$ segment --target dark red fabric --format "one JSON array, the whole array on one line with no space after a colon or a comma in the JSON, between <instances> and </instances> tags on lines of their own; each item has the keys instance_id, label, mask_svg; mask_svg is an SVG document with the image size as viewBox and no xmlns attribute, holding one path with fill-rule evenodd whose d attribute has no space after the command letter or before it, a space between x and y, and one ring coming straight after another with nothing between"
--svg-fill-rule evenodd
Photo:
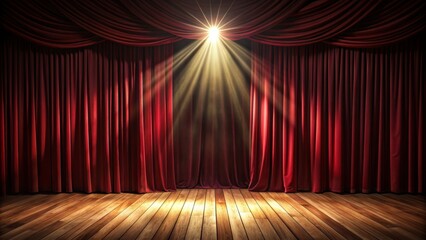
<instances>
[{"instance_id":1,"label":"dark red fabric","mask_svg":"<svg viewBox=\"0 0 426 240\"><path fill-rule=\"evenodd\" d=\"M208 188L229 188L236 187L247 188L249 180L248 140L249 136L247 120L249 111L248 106L249 99L247 94L243 96L242 92L248 93L249 84L239 86L243 88L236 91L231 89L226 82L234 79L225 80L224 76L220 80L210 76L199 81L192 79L195 83L191 91L185 90L189 104L183 104L184 101L175 98L174 110L177 116L174 123L175 163L176 185L181 188L191 188L195 187ZM183 79L178 78L175 82L176 87L183 83ZM236 97L246 104L241 105L235 102ZM209 80L209 84L201 83ZM217 69L218 73L222 71Z\"/></svg>"},{"instance_id":2,"label":"dark red fabric","mask_svg":"<svg viewBox=\"0 0 426 240\"><path fill-rule=\"evenodd\" d=\"M151 1L123 0L67 1L63 0L34 2L35 1L9 1L2 1L2 25L4 29L33 42L46 46L62 48L73 48L91 45L106 40L133 46L152 46L172 43L183 38L196 39L205 39L209 25L218 25L224 38L232 40L247 38L260 43L281 46L299 46L322 42L345 47L377 47L393 44L419 33L424 29L424 11L425 1L419 0L404 1L396 0L380 0L376 1L362 0L357 1L345 0L341 1L327 0L310 1L300 0L243 0L227 1L193 0L173 1L163 0Z\"/></svg>"},{"instance_id":3,"label":"dark red fabric","mask_svg":"<svg viewBox=\"0 0 426 240\"><path fill-rule=\"evenodd\" d=\"M271 29L256 35L249 36L250 39L260 43L278 46L299 46L322 42L328 43L333 45L356 48L369 47L377 47L389 45L411 37L424 29L424 1L400 1L396 0L386 1L335 1L322 0L318 1L313 1L307 4L301 9L280 24Z\"/></svg>"},{"instance_id":4,"label":"dark red fabric","mask_svg":"<svg viewBox=\"0 0 426 240\"><path fill-rule=\"evenodd\" d=\"M209 92L209 96L205 96L208 100L203 103L203 110L197 111L200 107L197 103L196 97L192 97L190 105L185 109L178 109L184 113L181 120L174 125L175 143L175 165L176 183L179 188L192 188L196 187L207 188L231 188L236 187L247 188L249 180L249 166L247 138L243 138L248 136L248 128L239 121L235 115L237 111L232 108L229 97L223 96L210 96L214 93ZM181 106L175 106L177 109Z\"/></svg>"},{"instance_id":5,"label":"dark red fabric","mask_svg":"<svg viewBox=\"0 0 426 240\"><path fill-rule=\"evenodd\" d=\"M340 35L332 38L326 42L336 46L349 47L378 47L393 44L409 38L424 30L424 21L425 1L408 1L390 0L388 1L383 1L374 8L370 12L362 21L356 23L352 28Z\"/></svg>"},{"instance_id":6,"label":"dark red fabric","mask_svg":"<svg viewBox=\"0 0 426 240\"><path fill-rule=\"evenodd\" d=\"M252 74L250 128L251 137L250 168L251 173L249 189L257 191L280 191L293 192L301 190L347 192L403 192L420 193L425 191L426 177L424 173L426 143L424 139L425 100L424 95L424 48L421 40L407 42L397 46L372 50L358 49L348 49L319 45L295 48L275 47L259 44L253 44L252 55Z\"/></svg>"},{"instance_id":7,"label":"dark red fabric","mask_svg":"<svg viewBox=\"0 0 426 240\"><path fill-rule=\"evenodd\" d=\"M231 40L236 40L254 35L264 31L283 21L299 9L305 4L306 0L282 0L278 1L274 0L259 1L255 0L217 1L195 1L191 0L177 1L171 1L163 0L148 2L150 3L131 0L122 0L122 2L132 13L143 21L157 28L182 38L195 39L201 39L205 38L209 25L217 25L221 30L221 35L225 38Z\"/></svg>"},{"instance_id":8,"label":"dark red fabric","mask_svg":"<svg viewBox=\"0 0 426 240\"><path fill-rule=\"evenodd\" d=\"M175 190L172 125L173 123L172 80L173 53L171 44L153 48L132 48L110 43L104 43L85 49L57 51L38 47L11 39L2 45L0 93L0 135L1 191L10 193L25 192L69 192L74 191L95 192L148 192L158 190Z\"/></svg>"},{"instance_id":9,"label":"dark red fabric","mask_svg":"<svg viewBox=\"0 0 426 240\"><path fill-rule=\"evenodd\" d=\"M258 35L252 36L251 39L260 43L282 46L300 46L324 41L343 33L360 21L366 16L377 6L380 1L335 1L321 0L308 4L279 25Z\"/></svg>"},{"instance_id":10,"label":"dark red fabric","mask_svg":"<svg viewBox=\"0 0 426 240\"><path fill-rule=\"evenodd\" d=\"M23 38L35 43L51 47L62 48L77 48L92 45L101 42L102 39L84 30L62 15L50 4L45 1L40 2L36 1L2 1L1 17L2 19L1 23L3 28Z\"/></svg>"},{"instance_id":11,"label":"dark red fabric","mask_svg":"<svg viewBox=\"0 0 426 240\"><path fill-rule=\"evenodd\" d=\"M111 1L96 0L92 1L79 1L77 5L74 1L52 1L53 6L70 20L82 28L104 39L122 44L136 46L154 46L172 43L180 39L180 38L162 31L159 31L149 25L145 24L135 17L125 8L121 5L119 1Z\"/></svg>"}]
</instances>

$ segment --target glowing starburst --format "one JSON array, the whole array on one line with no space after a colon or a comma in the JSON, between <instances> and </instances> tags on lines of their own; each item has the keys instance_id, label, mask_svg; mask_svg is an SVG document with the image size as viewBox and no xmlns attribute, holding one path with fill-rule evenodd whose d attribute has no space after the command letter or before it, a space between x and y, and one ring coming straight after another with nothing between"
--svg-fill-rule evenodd
<instances>
[{"instance_id":1,"label":"glowing starburst","mask_svg":"<svg viewBox=\"0 0 426 240\"><path fill-rule=\"evenodd\" d=\"M215 26L208 28L208 38L211 43L216 43L220 36L220 32L218 28Z\"/></svg>"},{"instance_id":2,"label":"glowing starburst","mask_svg":"<svg viewBox=\"0 0 426 240\"><path fill-rule=\"evenodd\" d=\"M177 130L192 127L189 137L203 136L204 141L212 144L217 141L226 142L232 125L233 134L240 137L242 142L248 146L248 135L249 97L249 86L246 79L250 72L250 54L245 48L237 43L227 39L227 33L232 30L224 20L227 10L221 14L220 8L216 14L210 10L204 11L200 8L203 18L195 20L200 24L197 29L204 34L200 38L174 54L173 65L174 78L173 107L173 128ZM202 141L196 138L192 141ZM210 145L214 150L216 145ZM211 14L206 16L205 12ZM192 125L187 125L190 121Z\"/></svg>"}]
</instances>

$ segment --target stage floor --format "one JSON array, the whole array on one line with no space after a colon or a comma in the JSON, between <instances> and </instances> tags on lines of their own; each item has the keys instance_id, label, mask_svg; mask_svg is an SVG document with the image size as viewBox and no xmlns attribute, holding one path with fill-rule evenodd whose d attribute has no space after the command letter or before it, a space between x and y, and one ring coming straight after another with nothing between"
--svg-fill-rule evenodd
<instances>
[{"instance_id":1,"label":"stage floor","mask_svg":"<svg viewBox=\"0 0 426 240\"><path fill-rule=\"evenodd\" d=\"M148 239L181 239L186 238L201 239L345 239L426 239L426 201L424 195L370 194L296 193L250 192L244 189L182 189L175 192L162 192L143 194L57 194L11 195L1 198L0 207L0 239L56 239L86 239L90 238L129 239L141 238Z\"/></svg>"}]
</instances>

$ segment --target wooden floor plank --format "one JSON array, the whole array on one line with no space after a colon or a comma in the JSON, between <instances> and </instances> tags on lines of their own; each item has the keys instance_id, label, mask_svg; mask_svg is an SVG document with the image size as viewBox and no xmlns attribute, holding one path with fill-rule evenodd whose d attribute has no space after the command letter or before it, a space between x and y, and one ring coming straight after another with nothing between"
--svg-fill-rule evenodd
<instances>
[{"instance_id":1,"label":"wooden floor plank","mask_svg":"<svg viewBox=\"0 0 426 240\"><path fill-rule=\"evenodd\" d=\"M27 204L23 203L21 207L15 208L3 213L0 217L1 217L0 222L11 222L20 223L21 225L26 223L30 220L42 214L50 209L52 209L57 205L64 202L71 198L77 198L79 194L59 194L57 195L52 195L51 197L45 196L45 198L39 199L40 201L35 200L34 202L32 201ZM29 198L33 199L32 196Z\"/></svg>"},{"instance_id":2,"label":"wooden floor plank","mask_svg":"<svg viewBox=\"0 0 426 240\"><path fill-rule=\"evenodd\" d=\"M325 239L329 238L307 218L297 210L283 198L284 194L272 193L270 193L270 196L277 201L277 202L295 221L300 224L309 235L314 239Z\"/></svg>"},{"instance_id":3,"label":"wooden floor plank","mask_svg":"<svg viewBox=\"0 0 426 240\"><path fill-rule=\"evenodd\" d=\"M122 211L116 216L112 219L104 226L100 229L97 232L93 237L95 239L102 239L104 238L119 225L130 215L146 200L146 195L142 195L142 197L139 197L134 201L126 208Z\"/></svg>"},{"instance_id":4,"label":"wooden floor plank","mask_svg":"<svg viewBox=\"0 0 426 240\"><path fill-rule=\"evenodd\" d=\"M205 203L206 193L206 189L200 189L198 193L190 219L187 231L185 237L185 239L201 239L202 228L203 224L204 215Z\"/></svg>"},{"instance_id":5,"label":"wooden floor plank","mask_svg":"<svg viewBox=\"0 0 426 240\"><path fill-rule=\"evenodd\" d=\"M67 216L64 219L60 220L66 223L64 225L56 229L42 239L56 239L60 238L65 239L71 239L76 236L99 219L105 215L109 212L115 207L112 206L117 206L119 201L122 201L125 195L119 195L109 194L99 199L99 203L96 203L96 205L85 205L85 207L80 208L81 210L72 213ZM96 217L96 219L91 219L92 215Z\"/></svg>"},{"instance_id":6,"label":"wooden floor plank","mask_svg":"<svg viewBox=\"0 0 426 240\"><path fill-rule=\"evenodd\" d=\"M56 201L50 202L46 204L49 207L41 207L41 210L35 210L34 214L27 214L27 212L24 213L25 218L20 218L18 216L10 221L20 221L22 224L15 228L11 231L1 236L1 238L8 239L16 238L19 239L28 238L32 233L27 231L25 234L21 232L24 229L29 230L27 229L33 230L38 228L38 226L42 226L47 225L51 223L57 219L51 218L49 212L56 208L58 208L64 211L71 209L82 200L77 198L77 195L64 199L62 202L60 199L56 199ZM83 199L90 199L90 195L84 195Z\"/></svg>"},{"instance_id":7,"label":"wooden floor plank","mask_svg":"<svg viewBox=\"0 0 426 240\"><path fill-rule=\"evenodd\" d=\"M232 233L228 214L225 197L222 189L219 189L215 191L216 209L216 215L217 223L216 221L217 229L217 239L221 240L222 239L232 239Z\"/></svg>"},{"instance_id":8,"label":"wooden floor plank","mask_svg":"<svg viewBox=\"0 0 426 240\"><path fill-rule=\"evenodd\" d=\"M26 206L26 203L30 202L35 205L37 202L41 202L46 199L50 198L53 196L60 195L60 196L65 195L67 194L59 194L51 195L41 194L38 194L34 195L25 195L27 197L22 197L23 195L12 195L4 197L0 200L0 216L5 212L9 212L13 209L18 207L23 208L21 207Z\"/></svg>"},{"instance_id":9,"label":"wooden floor plank","mask_svg":"<svg viewBox=\"0 0 426 240\"><path fill-rule=\"evenodd\" d=\"M359 236L348 229L341 223L332 218L326 213L323 212L314 205L313 205L300 196L305 194L299 194L295 193L290 195L292 199L296 201L299 205L303 206L307 209L313 214L318 217L321 221L325 223L342 236L346 239L361 239Z\"/></svg>"},{"instance_id":10,"label":"wooden floor plank","mask_svg":"<svg viewBox=\"0 0 426 240\"><path fill-rule=\"evenodd\" d=\"M350 230L351 232L356 234L359 238L366 239L374 239L374 236L365 229L359 226L354 223L354 219L351 219L351 216L347 216L347 214L338 214L339 211L333 206L338 203L336 202L331 205L328 201L324 201L318 198L317 194L313 193L307 194L296 194L298 195L315 207L337 222L344 224L346 229Z\"/></svg>"},{"instance_id":11,"label":"wooden floor plank","mask_svg":"<svg viewBox=\"0 0 426 240\"><path fill-rule=\"evenodd\" d=\"M38 225L33 226L38 230L27 238L31 239L41 239L48 235L52 234L52 229L58 229L62 227L66 224L69 219L82 218L88 211L92 211L97 212L94 209L103 198L108 198L108 195L101 195L91 194L90 198L86 198L81 201L71 201L76 204L70 204L66 209L61 207L56 208L50 211L46 214L48 214L50 218L46 221L42 222L38 221ZM56 216L51 218L50 216Z\"/></svg>"},{"instance_id":12,"label":"wooden floor plank","mask_svg":"<svg viewBox=\"0 0 426 240\"><path fill-rule=\"evenodd\" d=\"M270 194L266 192L260 194L262 195L262 196L274 210L297 238L302 239L312 239L312 238L305 229L301 226L299 222L295 219L283 208L282 208L276 200L270 196Z\"/></svg>"},{"instance_id":13,"label":"wooden floor plank","mask_svg":"<svg viewBox=\"0 0 426 240\"><path fill-rule=\"evenodd\" d=\"M251 194L265 215L271 223L273 227L277 233L281 238L290 239L297 239L295 235L293 234L286 224L282 221L281 220L279 216L274 210L261 195L261 193L257 192L252 192Z\"/></svg>"},{"instance_id":14,"label":"wooden floor plank","mask_svg":"<svg viewBox=\"0 0 426 240\"><path fill-rule=\"evenodd\" d=\"M181 212L185 202L189 194L190 190L186 189L182 189L180 193L178 198L174 203L171 209L160 226L156 233L154 237L154 239L169 239L170 236L175 226L177 220Z\"/></svg>"},{"instance_id":15,"label":"wooden floor plank","mask_svg":"<svg viewBox=\"0 0 426 240\"><path fill-rule=\"evenodd\" d=\"M292 193L290 194L280 194L280 197L286 201L288 203L301 214L306 218L314 225L319 229L330 239L346 239L334 229L311 211L313 208L312 206L306 203L300 203L293 199L292 196L296 196Z\"/></svg>"},{"instance_id":16,"label":"wooden floor plank","mask_svg":"<svg viewBox=\"0 0 426 240\"><path fill-rule=\"evenodd\" d=\"M386 227L368 217L365 213L361 215L359 212L344 201L342 203L342 199L338 198L329 198L323 194L319 195L316 196L324 201L333 202L333 206L335 210L339 209L338 213L342 212L346 212L346 215L348 219L353 221L354 224L365 230L371 234L372 236L377 237L384 240L388 239L392 239L393 235Z\"/></svg>"},{"instance_id":17,"label":"wooden floor plank","mask_svg":"<svg viewBox=\"0 0 426 240\"><path fill-rule=\"evenodd\" d=\"M236 239L248 239L246 232L239 213L234 199L230 190L229 189L223 189L227 210L228 214L231 228L233 238Z\"/></svg>"},{"instance_id":18,"label":"wooden floor plank","mask_svg":"<svg viewBox=\"0 0 426 240\"><path fill-rule=\"evenodd\" d=\"M72 239L86 239L90 238L119 214L136 200L140 196L136 195L126 195L120 203L109 211L109 212L100 218L81 233L74 238ZM93 217L91 218L97 218L95 217L91 216Z\"/></svg>"},{"instance_id":19,"label":"wooden floor plank","mask_svg":"<svg viewBox=\"0 0 426 240\"><path fill-rule=\"evenodd\" d=\"M64 239L80 239L80 236L85 235L89 232L94 232L99 229L102 223L106 223L109 217L110 216L119 211L120 208L124 208L123 203L127 201L131 196L123 194L119 194L115 199L111 201L107 201L104 206L106 207L99 206L95 208L96 214L87 214L87 220L82 220L84 219L83 215L82 217L77 219L83 219L78 221L76 226L72 227L67 231L59 238ZM117 198L120 200L115 200Z\"/></svg>"},{"instance_id":20,"label":"wooden floor plank","mask_svg":"<svg viewBox=\"0 0 426 240\"><path fill-rule=\"evenodd\" d=\"M407 204L390 198L385 195L372 194L371 199L385 203L389 208L394 209L398 212L398 216L404 219L417 227L419 227L423 225L425 220L424 216L426 215L423 211L419 210L422 209L421 204L419 204L420 206L416 207Z\"/></svg>"},{"instance_id":21,"label":"wooden floor plank","mask_svg":"<svg viewBox=\"0 0 426 240\"><path fill-rule=\"evenodd\" d=\"M152 218L138 237L138 239L152 239L161 225L171 208L174 204L176 200L179 196L181 192L181 190L177 190L179 191L172 192L161 207ZM117 239L118 236L115 236L110 239Z\"/></svg>"},{"instance_id":22,"label":"wooden floor plank","mask_svg":"<svg viewBox=\"0 0 426 240\"><path fill-rule=\"evenodd\" d=\"M234 198L238 211L240 215L247 235L249 239L263 239L263 236L258 224L253 216L253 215L246 203L246 202L239 189L232 189L231 192Z\"/></svg>"},{"instance_id":23,"label":"wooden floor plank","mask_svg":"<svg viewBox=\"0 0 426 240\"><path fill-rule=\"evenodd\" d=\"M13 195L2 199L0 207L0 239L154 239L297 239L362 239L426 239L426 223L424 217L426 202L423 195L371 194L297 193L251 192L245 189L183 189L172 192L159 192L143 194L82 194L78 193L66 194Z\"/></svg>"},{"instance_id":24,"label":"wooden floor plank","mask_svg":"<svg viewBox=\"0 0 426 240\"><path fill-rule=\"evenodd\" d=\"M378 195L380 194L375 194L375 196L381 196L390 201L394 204L396 204L399 206L403 205L402 206L406 209L414 211L419 213L419 215L423 216L426 212L426 205L425 207L426 201L426 196L423 196L423 198L419 197L415 198L411 198L412 195L410 195L404 194L407 196L394 194L385 193L387 194Z\"/></svg>"},{"instance_id":25,"label":"wooden floor plank","mask_svg":"<svg viewBox=\"0 0 426 240\"><path fill-rule=\"evenodd\" d=\"M155 214L161 207L170 194L169 192L163 192L165 193L161 193L160 197L154 201L150 202L152 203L145 212L141 215L139 217L133 224L125 233L122 237L124 239L136 239Z\"/></svg>"},{"instance_id":26,"label":"wooden floor plank","mask_svg":"<svg viewBox=\"0 0 426 240\"><path fill-rule=\"evenodd\" d=\"M136 209L131 213L126 216L124 220L111 231L105 238L106 239L119 239L133 224L142 214L146 212L149 207L151 206L154 201L158 199L161 194L159 193L155 193L151 194L143 194L140 199L141 201L137 203Z\"/></svg>"},{"instance_id":27,"label":"wooden floor plank","mask_svg":"<svg viewBox=\"0 0 426 240\"><path fill-rule=\"evenodd\" d=\"M376 221L380 223L389 229L393 234L395 236L401 239L407 238L414 239L419 236L426 238L425 231L422 231L421 228L426 225L426 223L421 224L416 226L416 222L405 219L406 215L403 211L402 205L397 208L391 206L386 204L380 201L377 201L370 196L366 196L357 194L355 195L346 195L343 199L349 204L359 206L359 211L364 213L368 212L371 219ZM337 198L340 196L331 195ZM398 227L403 225L403 228Z\"/></svg>"},{"instance_id":28,"label":"wooden floor plank","mask_svg":"<svg viewBox=\"0 0 426 240\"><path fill-rule=\"evenodd\" d=\"M199 190L197 189L190 191L190 194L189 194L183 207L179 217L171 234L170 239L182 239L185 237L186 233L190 219L190 215L192 214L193 207Z\"/></svg>"},{"instance_id":29,"label":"wooden floor plank","mask_svg":"<svg viewBox=\"0 0 426 240\"><path fill-rule=\"evenodd\" d=\"M280 239L279 235L278 235L270 222L250 193L247 189L240 189L240 192L243 197L253 216L259 227L262 234L265 239Z\"/></svg>"},{"instance_id":30,"label":"wooden floor plank","mask_svg":"<svg viewBox=\"0 0 426 240\"><path fill-rule=\"evenodd\" d=\"M215 201L215 190L213 189L208 189L206 193L206 197L204 211L204 215L202 231L202 239L210 240L214 240L217 239L217 229L216 231L217 226Z\"/></svg>"}]
</instances>

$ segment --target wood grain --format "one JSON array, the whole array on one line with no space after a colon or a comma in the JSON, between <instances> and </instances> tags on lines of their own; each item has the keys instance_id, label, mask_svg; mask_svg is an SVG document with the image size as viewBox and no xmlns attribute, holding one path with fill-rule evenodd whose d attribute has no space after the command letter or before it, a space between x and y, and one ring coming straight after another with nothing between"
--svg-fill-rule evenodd
<instances>
[{"instance_id":1,"label":"wood grain","mask_svg":"<svg viewBox=\"0 0 426 240\"><path fill-rule=\"evenodd\" d=\"M350 194L344 195L332 193L317 194L313 193L301 193L251 192L245 189L184 189L173 192L160 192L144 194L81 194L77 193L67 194L58 194L14 195L0 198L0 239L173 239L365 239L426 239L426 200L424 195L384 194Z\"/></svg>"},{"instance_id":2,"label":"wood grain","mask_svg":"<svg viewBox=\"0 0 426 240\"><path fill-rule=\"evenodd\" d=\"M220 189L215 191L216 208L217 230L217 239L221 240L222 239L232 239L232 232L231 230L229 218L226 206L226 201L224 195L223 190Z\"/></svg>"},{"instance_id":3,"label":"wood grain","mask_svg":"<svg viewBox=\"0 0 426 240\"><path fill-rule=\"evenodd\" d=\"M204 216L202 234L202 239L210 239L212 240L217 239L217 234L216 227L217 229L216 218L215 196L215 190L213 189L208 189L206 195L205 205L204 212Z\"/></svg>"},{"instance_id":4,"label":"wood grain","mask_svg":"<svg viewBox=\"0 0 426 240\"><path fill-rule=\"evenodd\" d=\"M175 224L180 214L188 196L190 190L185 189L180 192L179 196L175 202L174 202L172 207L159 228L156 233L156 234L153 239L168 239L172 232L175 226Z\"/></svg>"},{"instance_id":5,"label":"wood grain","mask_svg":"<svg viewBox=\"0 0 426 240\"><path fill-rule=\"evenodd\" d=\"M224 191L223 189L226 204L227 210L229 216L229 220L231 228L233 238L236 239L248 239L247 234L244 227L238 210L234 199L230 190L226 189Z\"/></svg>"},{"instance_id":6,"label":"wood grain","mask_svg":"<svg viewBox=\"0 0 426 240\"><path fill-rule=\"evenodd\" d=\"M195 201L199 190L191 190L184 205L170 237L172 239L182 239L185 237L192 212Z\"/></svg>"}]
</instances>

